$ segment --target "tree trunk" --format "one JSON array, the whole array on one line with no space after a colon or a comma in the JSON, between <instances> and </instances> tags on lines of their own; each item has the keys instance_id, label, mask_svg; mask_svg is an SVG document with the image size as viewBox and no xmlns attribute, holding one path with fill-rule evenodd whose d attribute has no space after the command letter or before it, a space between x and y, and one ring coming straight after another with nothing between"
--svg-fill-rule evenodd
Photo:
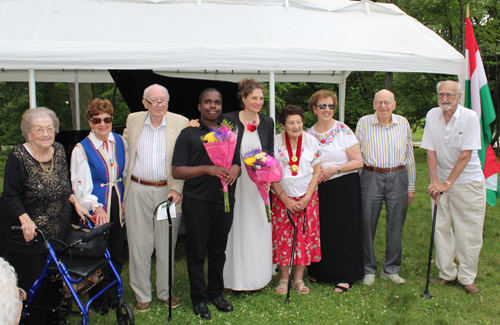
<instances>
[{"instance_id":1,"label":"tree trunk","mask_svg":"<svg viewBox=\"0 0 500 325\"><path fill-rule=\"evenodd\" d=\"M393 86L393 72L387 72L385 73L384 88L392 92Z\"/></svg>"},{"instance_id":2,"label":"tree trunk","mask_svg":"<svg viewBox=\"0 0 500 325\"><path fill-rule=\"evenodd\" d=\"M93 100L92 85L89 83L80 83L79 85L80 113L80 129L89 129L89 126L87 122L86 115L86 110L89 103ZM70 104L72 116L72 126L75 131L78 127L77 124L76 111L75 88L75 83L68 83L69 96L70 100Z\"/></svg>"},{"instance_id":3,"label":"tree trunk","mask_svg":"<svg viewBox=\"0 0 500 325\"><path fill-rule=\"evenodd\" d=\"M461 19L461 49L460 49L464 56L465 56L465 50L466 52L465 46L466 36L465 25L466 27L465 20L465 13L464 4L463 0L459 0L460 5Z\"/></svg>"}]
</instances>

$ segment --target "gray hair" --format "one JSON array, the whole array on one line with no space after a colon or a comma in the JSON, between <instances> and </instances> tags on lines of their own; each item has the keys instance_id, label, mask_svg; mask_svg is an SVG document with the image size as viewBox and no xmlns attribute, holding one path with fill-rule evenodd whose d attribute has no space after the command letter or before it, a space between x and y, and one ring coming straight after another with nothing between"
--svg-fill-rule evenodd
<instances>
[{"instance_id":1,"label":"gray hair","mask_svg":"<svg viewBox=\"0 0 500 325\"><path fill-rule=\"evenodd\" d=\"M461 92L461 88L460 83L457 82L453 80L442 80L444 81L439 81L437 84L436 88L436 92L439 93L439 89L441 85L442 84L446 82L454 82L457 86L457 94L460 94Z\"/></svg>"},{"instance_id":2,"label":"gray hair","mask_svg":"<svg viewBox=\"0 0 500 325\"><path fill-rule=\"evenodd\" d=\"M159 87L163 89L167 94L168 98L170 98L168 90L164 86L157 84L153 84L149 86L144 90L143 97L145 99L149 91L154 87Z\"/></svg>"},{"instance_id":3,"label":"gray hair","mask_svg":"<svg viewBox=\"0 0 500 325\"><path fill-rule=\"evenodd\" d=\"M384 91L387 91L391 93L392 95L392 100L395 100L394 94L393 92L386 89L383 89L381 90L376 93L375 92L374 98L374 102L378 94Z\"/></svg>"},{"instance_id":4,"label":"gray hair","mask_svg":"<svg viewBox=\"0 0 500 325\"><path fill-rule=\"evenodd\" d=\"M52 119L54 129L57 134L59 131L59 120L56 115L54 111L44 107L36 107L38 108L30 109L26 110L22 117L21 126L22 135L28 140L28 133L33 127L33 121L38 118L49 117Z\"/></svg>"},{"instance_id":5,"label":"gray hair","mask_svg":"<svg viewBox=\"0 0 500 325\"><path fill-rule=\"evenodd\" d=\"M17 277L14 268L6 261L0 257L0 324L14 325L18 315L19 315L20 305L23 303L18 299L19 293L17 286Z\"/></svg>"}]
</instances>

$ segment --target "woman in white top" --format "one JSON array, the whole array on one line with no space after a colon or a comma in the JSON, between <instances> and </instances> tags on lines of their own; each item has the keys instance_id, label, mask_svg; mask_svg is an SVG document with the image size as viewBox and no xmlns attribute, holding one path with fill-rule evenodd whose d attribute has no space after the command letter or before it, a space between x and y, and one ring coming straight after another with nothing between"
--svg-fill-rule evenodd
<instances>
[{"instance_id":1,"label":"woman in white top","mask_svg":"<svg viewBox=\"0 0 500 325\"><path fill-rule=\"evenodd\" d=\"M364 277L362 222L360 194L360 184L358 170L363 166L363 162L359 144L354 134L347 125L332 118L338 103L337 94L328 90L319 90L311 96L309 107L319 121L307 131L318 141L322 154L322 169L319 178L318 190L319 194L319 215L321 227L322 260L309 266L308 271L311 281L320 281L337 284L334 291L340 293L347 291L352 283Z\"/></svg>"},{"instance_id":2,"label":"woman in white top","mask_svg":"<svg viewBox=\"0 0 500 325\"><path fill-rule=\"evenodd\" d=\"M295 271L294 275L293 286L301 294L306 294L310 292L303 282L303 274L306 266L313 262L321 261L321 255L318 210L318 194L317 190L318 180L321 170L320 151L318 143L313 137L303 131L304 112L300 107L293 105L287 105L280 111L279 120L285 131L275 136L274 145L274 154L283 171L283 177L281 181L272 183L273 192L272 197L273 262L280 266L280 280L276 291L281 294L287 294L288 278L292 250L293 226L287 216L287 209L291 213L293 221L297 228L297 235L294 256Z\"/></svg>"},{"instance_id":3,"label":"woman in white top","mask_svg":"<svg viewBox=\"0 0 500 325\"><path fill-rule=\"evenodd\" d=\"M123 185L124 173L128 167L127 142L119 135L112 132L113 108L108 100L95 99L89 104L86 114L91 130L90 134L81 142L76 145L72 153L71 162L71 179L73 191L77 199L85 208L91 212L94 222L98 225L110 222L114 223L108 238L108 247L112 261L118 273L121 273L124 258L123 251L125 234L124 221L124 213L122 208L123 194ZM93 308L101 315L107 315L110 308L116 307L117 294L116 287L108 290L92 303ZM88 292L91 297L98 293L115 279L109 265L103 269L105 279Z\"/></svg>"}]
</instances>

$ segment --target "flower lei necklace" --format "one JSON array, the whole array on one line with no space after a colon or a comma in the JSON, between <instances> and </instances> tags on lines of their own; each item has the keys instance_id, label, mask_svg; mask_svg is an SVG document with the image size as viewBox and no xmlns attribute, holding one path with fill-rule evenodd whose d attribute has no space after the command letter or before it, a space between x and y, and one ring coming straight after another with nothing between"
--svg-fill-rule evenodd
<instances>
[{"instance_id":1,"label":"flower lei necklace","mask_svg":"<svg viewBox=\"0 0 500 325\"><path fill-rule=\"evenodd\" d=\"M246 128L251 132L252 132L256 131L257 127L257 123L254 119L252 123L246 123Z\"/></svg>"},{"instance_id":2,"label":"flower lei necklace","mask_svg":"<svg viewBox=\"0 0 500 325\"><path fill-rule=\"evenodd\" d=\"M296 154L297 155L293 155L293 153L290 141L288 135L285 130L285 138L287 151L290 158L289 161L290 168L292 172L292 176L296 176L299 169L299 165L301 156L302 138L302 134L299 136L297 145Z\"/></svg>"}]
</instances>

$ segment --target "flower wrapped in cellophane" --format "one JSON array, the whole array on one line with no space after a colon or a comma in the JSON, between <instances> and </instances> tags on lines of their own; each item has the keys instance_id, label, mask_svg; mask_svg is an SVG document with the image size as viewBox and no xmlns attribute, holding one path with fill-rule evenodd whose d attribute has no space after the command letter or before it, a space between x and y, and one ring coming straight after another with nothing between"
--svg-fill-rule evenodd
<instances>
[{"instance_id":1,"label":"flower wrapped in cellophane","mask_svg":"<svg viewBox=\"0 0 500 325\"><path fill-rule=\"evenodd\" d=\"M237 139L237 129L233 127L232 123L225 120L224 119L220 126L214 129L210 128L211 132L201 137L204 146L210 159L214 165L225 167L226 169L230 170L234 155ZM228 191L228 186L223 179L221 181L224 194L224 204L225 212L229 212L230 210Z\"/></svg>"},{"instance_id":2,"label":"flower wrapped in cellophane","mask_svg":"<svg viewBox=\"0 0 500 325\"><path fill-rule=\"evenodd\" d=\"M256 185L264 201L268 220L271 223L269 200L269 194L266 188L271 182L276 182L282 179L283 176L281 168L277 160L259 148L245 153L242 156L244 164L250 178Z\"/></svg>"}]
</instances>

